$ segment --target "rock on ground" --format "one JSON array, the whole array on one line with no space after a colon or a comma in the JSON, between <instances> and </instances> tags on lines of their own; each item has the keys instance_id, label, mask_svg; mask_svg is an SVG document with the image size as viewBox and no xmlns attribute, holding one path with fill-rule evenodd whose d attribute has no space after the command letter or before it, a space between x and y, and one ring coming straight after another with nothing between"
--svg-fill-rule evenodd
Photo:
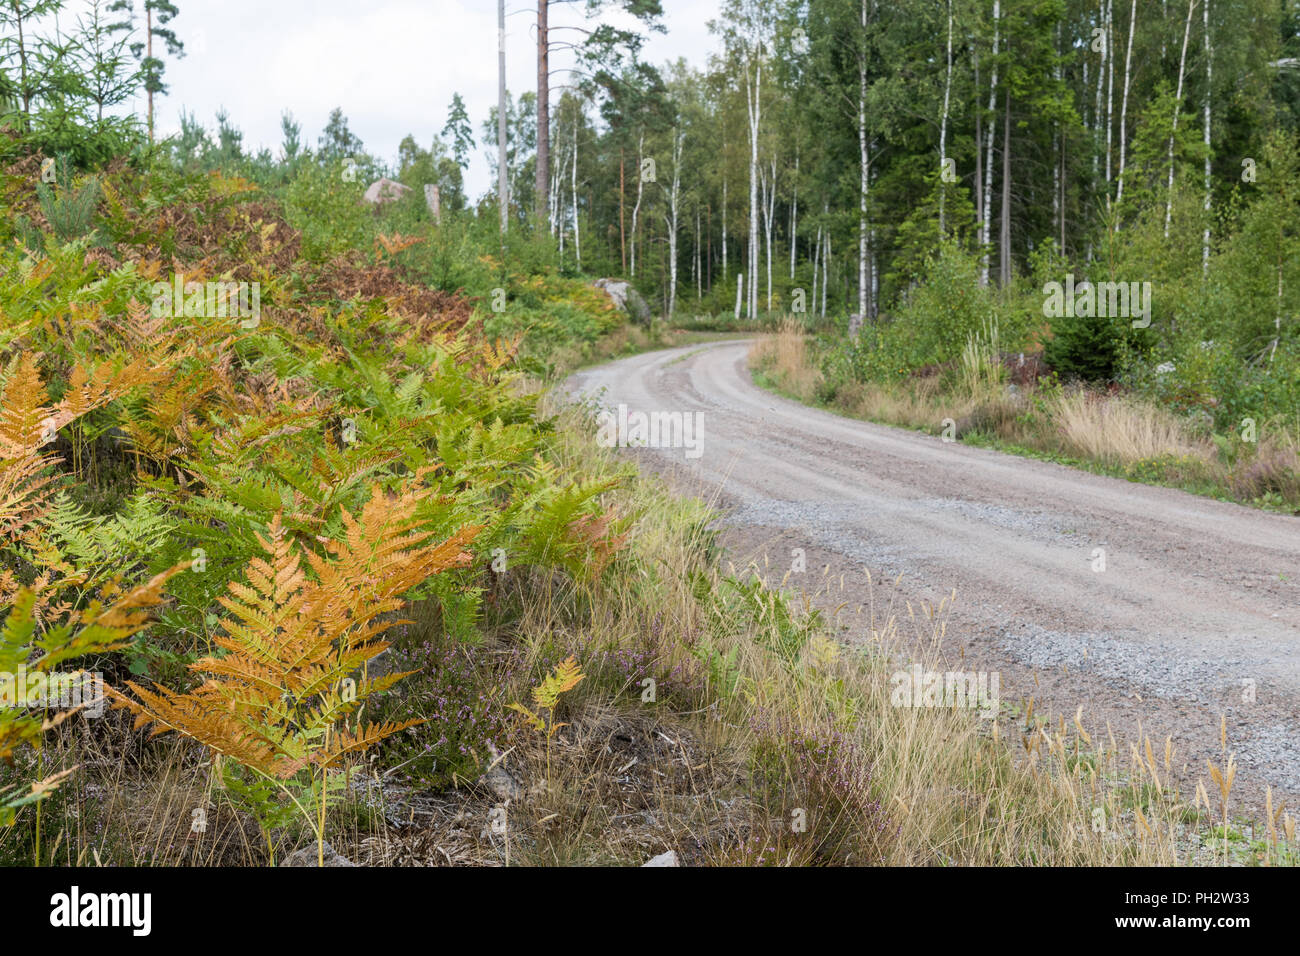
<instances>
[{"instance_id":1,"label":"rock on ground","mask_svg":"<svg viewBox=\"0 0 1300 956\"><path fill-rule=\"evenodd\" d=\"M382 204L395 201L411 191L410 187L386 177L382 177L367 187L363 196L365 201L372 204Z\"/></svg>"},{"instance_id":2,"label":"rock on ground","mask_svg":"<svg viewBox=\"0 0 1300 956\"><path fill-rule=\"evenodd\" d=\"M489 740L488 747L491 767L482 778L482 782L502 801L518 800L524 796L524 789L509 771L504 767L504 761L494 745Z\"/></svg>"},{"instance_id":3,"label":"rock on ground","mask_svg":"<svg viewBox=\"0 0 1300 956\"><path fill-rule=\"evenodd\" d=\"M318 867L320 856L317 845L313 843L294 851L283 858L279 865L281 867ZM357 866L336 851L327 841L324 846L324 867L352 867Z\"/></svg>"},{"instance_id":4,"label":"rock on ground","mask_svg":"<svg viewBox=\"0 0 1300 956\"><path fill-rule=\"evenodd\" d=\"M648 867L676 867L680 866L677 855L672 849L664 853L654 857L642 865L643 868Z\"/></svg>"},{"instance_id":5,"label":"rock on ground","mask_svg":"<svg viewBox=\"0 0 1300 956\"><path fill-rule=\"evenodd\" d=\"M592 285L606 293L617 307L625 311L631 320L639 324L648 325L651 318L650 309L641 296L628 280L602 278L594 281Z\"/></svg>"}]
</instances>

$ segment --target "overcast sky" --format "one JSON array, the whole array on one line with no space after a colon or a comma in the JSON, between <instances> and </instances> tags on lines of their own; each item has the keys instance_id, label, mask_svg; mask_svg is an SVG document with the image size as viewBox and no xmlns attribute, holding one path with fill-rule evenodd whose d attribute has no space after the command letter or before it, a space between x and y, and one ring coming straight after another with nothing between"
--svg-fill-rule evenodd
<instances>
[{"instance_id":1,"label":"overcast sky","mask_svg":"<svg viewBox=\"0 0 1300 956\"><path fill-rule=\"evenodd\" d=\"M477 138L497 95L497 5L495 0L176 0L180 13L170 25L187 47L185 58L167 60L165 79L171 91L155 104L159 134L177 132L182 106L212 130L216 111L224 106L252 152L264 145L279 153L281 111L290 109L302 126L304 142L314 147L332 108L339 105L369 152L392 162L401 139L409 132L426 149L444 124L453 91L463 94ZM667 35L653 34L644 56L656 65L681 56L701 67L716 45L706 26L717 14L719 0L663 0ZM527 0L507 0L507 85L514 96L536 85L535 35L536 4ZM473 197L489 188L489 172L482 146L474 155L467 184ZM577 12L553 6L552 24L579 22ZM62 20L65 30L85 2L73 0ZM142 116L145 108L142 96L135 107Z\"/></svg>"}]
</instances>

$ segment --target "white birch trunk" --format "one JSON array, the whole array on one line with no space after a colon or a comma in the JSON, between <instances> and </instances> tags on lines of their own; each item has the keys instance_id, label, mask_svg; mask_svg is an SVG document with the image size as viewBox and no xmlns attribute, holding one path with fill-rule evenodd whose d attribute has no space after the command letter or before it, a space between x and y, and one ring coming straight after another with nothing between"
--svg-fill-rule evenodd
<instances>
[{"instance_id":1,"label":"white birch trunk","mask_svg":"<svg viewBox=\"0 0 1300 956\"><path fill-rule=\"evenodd\" d=\"M949 115L953 65L953 25L952 0L947 1L947 11L946 78L945 82L940 141L941 165L939 214L939 230L941 238L946 234L945 221L945 212L947 161L946 146L947 130Z\"/></svg>"},{"instance_id":2,"label":"white birch trunk","mask_svg":"<svg viewBox=\"0 0 1300 956\"><path fill-rule=\"evenodd\" d=\"M829 272L831 260L831 235L828 228L826 236L826 241L824 249L822 300L821 317L825 318L827 306L827 292L829 281Z\"/></svg>"},{"instance_id":3,"label":"white birch trunk","mask_svg":"<svg viewBox=\"0 0 1300 956\"><path fill-rule=\"evenodd\" d=\"M728 269L727 246L728 241L727 222L727 180L724 172L723 182L722 199L722 251L721 260L724 286L728 279Z\"/></svg>"},{"instance_id":4,"label":"white birch trunk","mask_svg":"<svg viewBox=\"0 0 1300 956\"><path fill-rule=\"evenodd\" d=\"M638 145L637 174L637 198L632 215L630 243L630 275L633 279L636 275L636 258L638 227L638 218L643 196L644 178L642 171L644 138L644 132L642 131L639 138Z\"/></svg>"},{"instance_id":5,"label":"white birch trunk","mask_svg":"<svg viewBox=\"0 0 1300 956\"><path fill-rule=\"evenodd\" d=\"M813 314L816 314L818 298L817 299L822 237L822 228L819 224L817 231L814 247L814 253L812 259L813 269L811 302Z\"/></svg>"},{"instance_id":6,"label":"white birch trunk","mask_svg":"<svg viewBox=\"0 0 1300 956\"><path fill-rule=\"evenodd\" d=\"M1132 0L1130 14L1130 25L1128 35L1124 72L1124 82L1122 95L1121 114L1119 130L1119 150L1118 181L1116 203L1118 204L1122 197L1124 186L1124 174L1126 166L1126 127L1127 109L1132 76L1131 69L1133 42L1135 31L1136 8L1137 0Z\"/></svg>"},{"instance_id":7,"label":"white birch trunk","mask_svg":"<svg viewBox=\"0 0 1300 956\"><path fill-rule=\"evenodd\" d=\"M1205 149L1204 168L1204 209L1206 220L1203 235L1202 259L1203 275L1208 275L1211 236L1209 215L1211 210L1212 176L1211 150L1212 146L1211 123L1213 67L1213 47L1211 43L1209 13L1210 0L1204 0L1203 9L1204 47L1206 59L1206 88L1204 104L1204 119L1203 140Z\"/></svg>"},{"instance_id":8,"label":"white birch trunk","mask_svg":"<svg viewBox=\"0 0 1300 956\"><path fill-rule=\"evenodd\" d=\"M1168 238L1171 226L1173 190L1175 172L1174 149L1182 103L1182 93L1185 74L1186 55L1195 0L1189 0L1187 17L1180 59L1180 63L1172 124L1168 150L1169 164L1166 211L1163 237Z\"/></svg>"},{"instance_id":9,"label":"white birch trunk","mask_svg":"<svg viewBox=\"0 0 1300 956\"><path fill-rule=\"evenodd\" d=\"M572 219L575 254L578 269L582 267L577 184L578 146L578 128L579 124L575 118L573 134L572 151L571 184L572 208Z\"/></svg>"},{"instance_id":10,"label":"white birch trunk","mask_svg":"<svg viewBox=\"0 0 1300 956\"><path fill-rule=\"evenodd\" d=\"M866 126L866 98L867 88L866 55L863 49L859 54L858 132L860 155L859 237L858 286L858 312L865 317L867 308L867 248L868 244L867 225L869 178L869 156ZM867 23L867 0L861 0L861 25L865 34Z\"/></svg>"},{"instance_id":11,"label":"white birch trunk","mask_svg":"<svg viewBox=\"0 0 1300 956\"><path fill-rule=\"evenodd\" d=\"M679 222L680 170L682 147L684 136L676 127L673 131L672 153L673 161L673 175L672 184L669 194L669 203L670 215L663 217L669 233L670 278L667 316L669 320L674 315L678 280L678 244Z\"/></svg>"},{"instance_id":12,"label":"white birch trunk","mask_svg":"<svg viewBox=\"0 0 1300 956\"><path fill-rule=\"evenodd\" d=\"M984 178L981 242L983 251L980 278L981 287L988 285L990 271L991 205L994 137L996 128L996 97L998 85L998 65L1000 18L1000 0L995 0L993 10L994 29L993 52L993 61L988 110L991 118L988 126L984 168Z\"/></svg>"},{"instance_id":13,"label":"white birch trunk","mask_svg":"<svg viewBox=\"0 0 1300 956\"><path fill-rule=\"evenodd\" d=\"M796 147L793 189L792 193L790 239L790 278L793 282L795 277L797 240L798 183L799 177L799 155L797 144Z\"/></svg>"},{"instance_id":14,"label":"white birch trunk","mask_svg":"<svg viewBox=\"0 0 1300 956\"><path fill-rule=\"evenodd\" d=\"M1100 141L1100 130L1106 61L1108 52L1105 34L1105 12L1106 0L1101 0L1099 8L1099 19L1101 26L1103 43L1096 76L1096 90L1092 123L1092 129L1094 143L1092 161L1093 180L1097 179L1099 171L1099 159L1101 150Z\"/></svg>"},{"instance_id":15,"label":"white birch trunk","mask_svg":"<svg viewBox=\"0 0 1300 956\"><path fill-rule=\"evenodd\" d=\"M1105 172L1107 187L1107 203L1109 208L1110 200L1110 185L1112 180L1113 110L1114 72L1113 39L1113 0L1107 0L1106 11L1107 90L1106 99L1106 151Z\"/></svg>"},{"instance_id":16,"label":"white birch trunk","mask_svg":"<svg viewBox=\"0 0 1300 956\"><path fill-rule=\"evenodd\" d=\"M772 219L776 212L776 159L772 163L772 179L767 179L767 170L763 170L761 181L763 189L763 235L767 250L767 311L772 312Z\"/></svg>"},{"instance_id":17,"label":"white birch trunk","mask_svg":"<svg viewBox=\"0 0 1300 956\"><path fill-rule=\"evenodd\" d=\"M746 77L747 106L750 132L750 182L748 272L750 276L748 317L752 320L756 318L758 304L756 275L758 271L758 221L759 217L758 186L758 137L761 121L761 62L755 65L755 77L751 88L748 70Z\"/></svg>"}]
</instances>

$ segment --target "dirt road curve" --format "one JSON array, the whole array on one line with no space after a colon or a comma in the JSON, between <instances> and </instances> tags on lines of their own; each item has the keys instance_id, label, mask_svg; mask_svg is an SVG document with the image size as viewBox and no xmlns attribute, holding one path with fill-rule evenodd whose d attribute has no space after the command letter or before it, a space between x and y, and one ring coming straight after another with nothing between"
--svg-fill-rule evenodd
<instances>
[{"instance_id":1,"label":"dirt road curve","mask_svg":"<svg viewBox=\"0 0 1300 956\"><path fill-rule=\"evenodd\" d=\"M1226 714L1229 750L1236 752L1245 811L1268 784L1300 806L1300 520L953 443L921 434L854 421L774 396L752 383L746 364L749 343L731 341L640 355L579 373L567 384L576 393L602 393L601 406L647 412L702 412L703 440L698 458L679 448L630 450L642 465L665 474L679 488L716 501L728 513L726 539L737 565L767 559L776 581L791 567L793 549L804 549L808 571L789 582L816 591L828 563L834 580L844 573L847 592L823 600L868 601L865 568L873 575L875 604L937 602L957 591L948 627L948 647L963 649L967 668L1000 671L1003 702L1033 697L1038 711L1071 716L1082 703L1085 727L1103 734L1107 720L1120 740L1135 740L1139 720L1158 753L1172 733L1184 782L1205 774L1205 757L1218 757L1220 714ZM863 618L841 615L850 641Z\"/></svg>"}]
</instances>

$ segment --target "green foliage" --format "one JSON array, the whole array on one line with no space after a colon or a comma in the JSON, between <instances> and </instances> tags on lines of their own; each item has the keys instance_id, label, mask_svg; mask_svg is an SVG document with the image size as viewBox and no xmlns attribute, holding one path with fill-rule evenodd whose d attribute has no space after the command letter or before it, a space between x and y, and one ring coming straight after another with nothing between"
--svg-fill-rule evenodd
<instances>
[{"instance_id":1,"label":"green foliage","mask_svg":"<svg viewBox=\"0 0 1300 956\"><path fill-rule=\"evenodd\" d=\"M1025 337L1027 321L1008 310L999 310L991 293L979 285L977 260L952 242L941 243L936 255L927 258L921 279L896 312L892 321L865 327L858 343L847 345L849 363L858 377L865 379L887 379L926 365L950 362L959 358L970 336L979 334L993 323L997 323L1003 341L1013 346Z\"/></svg>"},{"instance_id":2,"label":"green foliage","mask_svg":"<svg viewBox=\"0 0 1300 956\"><path fill-rule=\"evenodd\" d=\"M592 342L626 321L626 315L614 305L605 293L580 280L547 275L511 275L505 288L505 307L498 312L493 301L485 303L491 310L484 315L484 329L492 337L513 337L522 334L530 351L543 354L561 345ZM500 300L500 295L490 297Z\"/></svg>"},{"instance_id":3,"label":"green foliage","mask_svg":"<svg viewBox=\"0 0 1300 956\"><path fill-rule=\"evenodd\" d=\"M91 231L97 204L100 196L98 179L89 176L76 190L64 187L57 192L43 183L38 184L37 190L42 211L59 241L64 243L84 237Z\"/></svg>"},{"instance_id":4,"label":"green foliage","mask_svg":"<svg viewBox=\"0 0 1300 956\"><path fill-rule=\"evenodd\" d=\"M373 233L371 214L362 198L365 187L359 175L348 179L341 159L324 165L314 163L304 164L286 192L285 205L288 222L302 233L302 257L309 262L323 262L334 258L350 250L368 247Z\"/></svg>"},{"instance_id":5,"label":"green foliage","mask_svg":"<svg viewBox=\"0 0 1300 956\"><path fill-rule=\"evenodd\" d=\"M1085 317L1063 317L1052 321L1053 337L1046 343L1044 357L1048 365L1064 380L1082 380L1088 382L1106 382L1115 379L1120 357L1126 319L1110 317L1089 316Z\"/></svg>"}]
</instances>

